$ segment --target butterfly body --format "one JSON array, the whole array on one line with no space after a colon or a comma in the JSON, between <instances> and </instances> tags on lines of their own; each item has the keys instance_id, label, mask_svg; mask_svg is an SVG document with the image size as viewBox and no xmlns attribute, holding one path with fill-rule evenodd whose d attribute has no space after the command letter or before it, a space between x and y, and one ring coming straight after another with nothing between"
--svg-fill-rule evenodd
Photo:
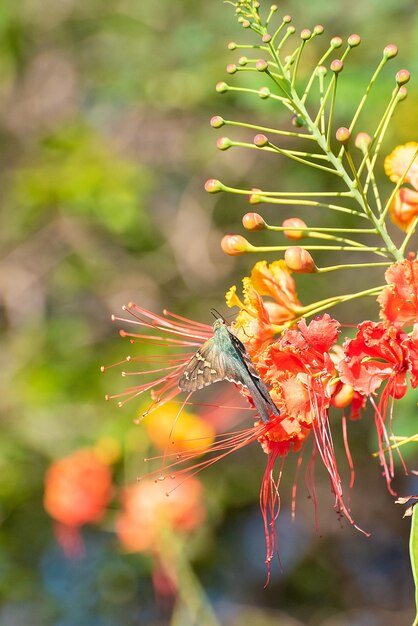
<instances>
[{"instance_id":1,"label":"butterfly body","mask_svg":"<svg viewBox=\"0 0 418 626\"><path fill-rule=\"evenodd\" d=\"M203 344L187 364L179 382L179 388L185 391L193 392L211 384L224 380L246 387L253 400L259 416L265 424L270 420L270 412L276 416L280 414L270 395L268 390L252 362L244 344L231 332L223 318L218 318L213 325L214 335Z\"/></svg>"}]
</instances>

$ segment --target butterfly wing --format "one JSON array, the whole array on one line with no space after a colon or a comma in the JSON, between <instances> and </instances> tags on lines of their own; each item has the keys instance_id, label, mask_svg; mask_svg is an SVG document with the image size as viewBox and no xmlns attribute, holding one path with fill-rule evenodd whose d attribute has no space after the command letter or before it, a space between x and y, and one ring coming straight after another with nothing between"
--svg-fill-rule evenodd
<instances>
[{"instance_id":1,"label":"butterfly wing","mask_svg":"<svg viewBox=\"0 0 418 626\"><path fill-rule=\"evenodd\" d=\"M179 380L178 386L182 390L190 392L194 392L214 383L225 380L239 384L243 384L243 381L228 361L227 355L224 354L217 344L216 337L212 337L204 343L190 360L186 366L185 370Z\"/></svg>"},{"instance_id":2,"label":"butterfly wing","mask_svg":"<svg viewBox=\"0 0 418 626\"><path fill-rule=\"evenodd\" d=\"M269 391L263 381L259 373L252 362L245 345L232 333L228 330L231 341L240 357L248 373L243 382L248 389L253 399L260 416L264 422L269 422L269 412L266 407L267 404L269 409L275 416L280 416L280 412L271 397Z\"/></svg>"}]
</instances>

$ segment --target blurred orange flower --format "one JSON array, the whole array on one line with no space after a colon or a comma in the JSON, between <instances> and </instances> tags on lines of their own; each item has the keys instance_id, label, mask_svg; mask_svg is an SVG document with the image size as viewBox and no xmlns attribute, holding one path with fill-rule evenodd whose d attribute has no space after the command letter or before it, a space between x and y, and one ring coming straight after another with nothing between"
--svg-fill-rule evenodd
<instances>
[{"instance_id":1,"label":"blurred orange flower","mask_svg":"<svg viewBox=\"0 0 418 626\"><path fill-rule=\"evenodd\" d=\"M47 471L45 478L44 507L51 517L63 524L74 527L79 527L87 523L100 521L105 513L106 507L112 495L112 480L110 466L102 461L92 449L82 449L74 452L65 458L59 459L52 464Z\"/></svg>"},{"instance_id":2,"label":"blurred orange flower","mask_svg":"<svg viewBox=\"0 0 418 626\"><path fill-rule=\"evenodd\" d=\"M189 476L182 479L181 487L172 489L167 495L167 482L146 479L124 489L122 499L123 507L116 520L116 533L123 547L128 551L145 551L154 552L159 550L160 532L165 526L177 532L188 533L192 531L202 523L205 518L204 495L201 483L195 477Z\"/></svg>"},{"instance_id":3,"label":"blurred orange flower","mask_svg":"<svg viewBox=\"0 0 418 626\"><path fill-rule=\"evenodd\" d=\"M162 450L166 450L169 443L169 453L202 449L204 450L213 443L215 435L215 429L210 423L197 415L184 409L181 403L168 402L161 407L158 407L154 412L147 416L143 423L151 441L158 448Z\"/></svg>"},{"instance_id":4,"label":"blurred orange flower","mask_svg":"<svg viewBox=\"0 0 418 626\"><path fill-rule=\"evenodd\" d=\"M389 208L389 212L392 220L398 227L407 232L413 225L418 215L418 155L414 160L414 155L417 154L418 146L418 142L410 142L396 147L394 151L386 158L384 163L385 171L391 181L397 183L402 179L406 184L410 184L414 189L406 187L401 187L396 193ZM408 167L410 166L405 176L404 174Z\"/></svg>"}]
</instances>

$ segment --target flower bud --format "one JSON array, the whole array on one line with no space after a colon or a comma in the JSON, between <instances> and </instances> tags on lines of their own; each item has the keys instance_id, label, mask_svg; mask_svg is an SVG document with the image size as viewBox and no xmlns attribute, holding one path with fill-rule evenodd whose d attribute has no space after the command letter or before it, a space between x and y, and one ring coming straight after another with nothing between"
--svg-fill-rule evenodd
<instances>
[{"instance_id":1,"label":"flower bud","mask_svg":"<svg viewBox=\"0 0 418 626\"><path fill-rule=\"evenodd\" d=\"M314 31L313 31L315 35L319 35L323 34L324 30L324 26L320 24L319 24L314 27Z\"/></svg>"},{"instance_id":2,"label":"flower bud","mask_svg":"<svg viewBox=\"0 0 418 626\"><path fill-rule=\"evenodd\" d=\"M257 147L262 148L268 145L269 141L267 137L263 134L258 134L254 137L253 142Z\"/></svg>"},{"instance_id":3,"label":"flower bud","mask_svg":"<svg viewBox=\"0 0 418 626\"><path fill-rule=\"evenodd\" d=\"M237 71L237 67L236 65L231 63L227 65L226 70L228 74L235 74Z\"/></svg>"},{"instance_id":4,"label":"flower bud","mask_svg":"<svg viewBox=\"0 0 418 626\"><path fill-rule=\"evenodd\" d=\"M340 127L336 132L336 138L342 145L347 146L351 138L351 133L348 128L344 127Z\"/></svg>"},{"instance_id":5,"label":"flower bud","mask_svg":"<svg viewBox=\"0 0 418 626\"><path fill-rule=\"evenodd\" d=\"M366 152L371 143L372 140L369 134L364 132L359 132L356 137L355 140L355 147L363 151L364 152Z\"/></svg>"},{"instance_id":6,"label":"flower bud","mask_svg":"<svg viewBox=\"0 0 418 626\"><path fill-rule=\"evenodd\" d=\"M242 23L243 28L250 28L251 24L250 21L246 20L243 20Z\"/></svg>"},{"instance_id":7,"label":"flower bud","mask_svg":"<svg viewBox=\"0 0 418 626\"><path fill-rule=\"evenodd\" d=\"M350 48L357 47L361 42L361 38L360 36L356 34L353 34L348 37L348 45Z\"/></svg>"},{"instance_id":8,"label":"flower bud","mask_svg":"<svg viewBox=\"0 0 418 626\"><path fill-rule=\"evenodd\" d=\"M264 43L269 43L271 41L272 37L269 33L265 33L262 37L263 44Z\"/></svg>"},{"instance_id":9,"label":"flower bud","mask_svg":"<svg viewBox=\"0 0 418 626\"><path fill-rule=\"evenodd\" d=\"M218 82L216 85L215 90L216 88L217 93L224 93L228 91L229 87L226 82Z\"/></svg>"},{"instance_id":10,"label":"flower bud","mask_svg":"<svg viewBox=\"0 0 418 626\"><path fill-rule=\"evenodd\" d=\"M259 94L258 94L261 99L265 99L269 97L270 97L271 93L269 88L265 86L259 89Z\"/></svg>"},{"instance_id":11,"label":"flower bud","mask_svg":"<svg viewBox=\"0 0 418 626\"><path fill-rule=\"evenodd\" d=\"M260 72L265 72L267 69L268 71L268 63L266 60L262 59L261 59L257 61L255 65L256 69Z\"/></svg>"},{"instance_id":12,"label":"flower bud","mask_svg":"<svg viewBox=\"0 0 418 626\"><path fill-rule=\"evenodd\" d=\"M237 46L236 42L229 42L227 46L229 50L233 51L234 50L238 47Z\"/></svg>"},{"instance_id":13,"label":"flower bud","mask_svg":"<svg viewBox=\"0 0 418 626\"><path fill-rule=\"evenodd\" d=\"M292 17L289 15L285 15L284 17L283 15L282 21L285 23L290 23L292 21Z\"/></svg>"},{"instance_id":14,"label":"flower bud","mask_svg":"<svg viewBox=\"0 0 418 626\"><path fill-rule=\"evenodd\" d=\"M242 223L245 229L249 231L253 231L264 230L266 227L266 222L260 214L252 212L249 212L244 215L242 219Z\"/></svg>"},{"instance_id":15,"label":"flower bud","mask_svg":"<svg viewBox=\"0 0 418 626\"><path fill-rule=\"evenodd\" d=\"M342 43L342 39L340 37L336 36L331 39L330 44L332 48L337 48L341 47Z\"/></svg>"},{"instance_id":16,"label":"flower bud","mask_svg":"<svg viewBox=\"0 0 418 626\"><path fill-rule=\"evenodd\" d=\"M409 71L405 69L402 69L397 72L396 77L396 81L399 86L405 85L410 79L410 75Z\"/></svg>"},{"instance_id":17,"label":"flower bud","mask_svg":"<svg viewBox=\"0 0 418 626\"><path fill-rule=\"evenodd\" d=\"M215 193L219 192L223 190L223 186L221 182L219 180L215 179L208 179L205 183L204 187L207 192L210 193Z\"/></svg>"},{"instance_id":18,"label":"flower bud","mask_svg":"<svg viewBox=\"0 0 418 626\"><path fill-rule=\"evenodd\" d=\"M322 76L325 77L327 73L327 68L323 65L319 65L317 69L317 74Z\"/></svg>"},{"instance_id":19,"label":"flower bud","mask_svg":"<svg viewBox=\"0 0 418 626\"><path fill-rule=\"evenodd\" d=\"M317 271L313 258L307 250L298 246L294 246L287 249L285 253L284 259L286 264L288 268L296 273L313 273Z\"/></svg>"},{"instance_id":20,"label":"flower bud","mask_svg":"<svg viewBox=\"0 0 418 626\"><path fill-rule=\"evenodd\" d=\"M354 395L354 390L352 386L348 384L344 383L337 387L337 391L332 395L332 399L331 401L333 405L337 408L344 408L348 406L352 402Z\"/></svg>"},{"instance_id":21,"label":"flower bud","mask_svg":"<svg viewBox=\"0 0 418 626\"><path fill-rule=\"evenodd\" d=\"M243 254L250 249L250 244L245 238L240 235L225 235L221 241L221 247L223 251L227 254L231 256L235 256Z\"/></svg>"},{"instance_id":22,"label":"flower bud","mask_svg":"<svg viewBox=\"0 0 418 626\"><path fill-rule=\"evenodd\" d=\"M389 44L384 48L383 52L383 56L387 59L391 59L397 56L398 52L398 50L397 46L393 44Z\"/></svg>"},{"instance_id":23,"label":"flower bud","mask_svg":"<svg viewBox=\"0 0 418 626\"><path fill-rule=\"evenodd\" d=\"M304 126L305 124L303 118L298 115L294 115L292 118L291 122L293 126L299 128Z\"/></svg>"},{"instance_id":24,"label":"flower bud","mask_svg":"<svg viewBox=\"0 0 418 626\"><path fill-rule=\"evenodd\" d=\"M336 59L331 63L330 68L333 72L337 74L340 73L343 69L344 65L342 61L338 59Z\"/></svg>"},{"instance_id":25,"label":"flower bud","mask_svg":"<svg viewBox=\"0 0 418 626\"><path fill-rule=\"evenodd\" d=\"M213 116L210 121L210 124L212 127L217 129L223 126L225 123L224 119L220 116Z\"/></svg>"},{"instance_id":26,"label":"flower bud","mask_svg":"<svg viewBox=\"0 0 418 626\"><path fill-rule=\"evenodd\" d=\"M311 38L312 34L312 32L308 29L306 28L301 31L300 36L303 41L307 41Z\"/></svg>"},{"instance_id":27,"label":"flower bud","mask_svg":"<svg viewBox=\"0 0 418 626\"><path fill-rule=\"evenodd\" d=\"M402 86L399 90L398 95L398 99L399 101L403 101L407 96L408 92L406 87Z\"/></svg>"},{"instance_id":28,"label":"flower bud","mask_svg":"<svg viewBox=\"0 0 418 626\"><path fill-rule=\"evenodd\" d=\"M278 10L278 6L274 4L270 6L270 11L272 12L276 12Z\"/></svg>"},{"instance_id":29,"label":"flower bud","mask_svg":"<svg viewBox=\"0 0 418 626\"><path fill-rule=\"evenodd\" d=\"M284 220L282 224L283 227L294 228L298 227L303 228L307 228L305 222L299 218L295 217L289 218ZM290 230L288 231L286 230L282 232L288 239L293 240L298 240L307 235L305 231L299 230Z\"/></svg>"},{"instance_id":30,"label":"flower bud","mask_svg":"<svg viewBox=\"0 0 418 626\"><path fill-rule=\"evenodd\" d=\"M231 140L227 137L222 137L218 139L216 143L218 149L224 151L228 149L232 146L232 144Z\"/></svg>"},{"instance_id":31,"label":"flower bud","mask_svg":"<svg viewBox=\"0 0 418 626\"><path fill-rule=\"evenodd\" d=\"M244 66L248 64L248 58L246 56L242 56L238 58L238 63L240 66Z\"/></svg>"},{"instance_id":32,"label":"flower bud","mask_svg":"<svg viewBox=\"0 0 418 626\"><path fill-rule=\"evenodd\" d=\"M287 33L290 34L294 34L296 30L297 29L293 26L289 26L287 29Z\"/></svg>"},{"instance_id":33,"label":"flower bud","mask_svg":"<svg viewBox=\"0 0 418 626\"><path fill-rule=\"evenodd\" d=\"M249 203L253 205L254 204L259 204L261 201L260 193L262 193L263 192L259 189L253 188L252 191L255 192L251 194L248 198Z\"/></svg>"}]
</instances>

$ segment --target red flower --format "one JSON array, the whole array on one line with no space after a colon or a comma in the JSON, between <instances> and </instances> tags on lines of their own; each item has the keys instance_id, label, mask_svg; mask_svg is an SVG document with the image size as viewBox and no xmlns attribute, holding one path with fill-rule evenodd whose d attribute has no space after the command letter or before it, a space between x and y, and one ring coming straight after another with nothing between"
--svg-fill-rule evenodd
<instances>
[{"instance_id":1,"label":"red flower","mask_svg":"<svg viewBox=\"0 0 418 626\"><path fill-rule=\"evenodd\" d=\"M359 330L355 339L347 340L344 345L345 357L339 364L340 375L342 381L351 385L358 393L369 398L375 410L375 420L378 437L380 461L383 469L389 490L393 494L390 484L394 474L393 461L390 443L385 424L389 398L395 399L403 397L407 390L407 374L410 373L410 385L415 388L418 384L418 330L416 326L411 336L405 333L396 327L368 321L359 325ZM385 385L377 403L373 397L384 382ZM389 463L385 458L385 449L388 449Z\"/></svg>"},{"instance_id":2,"label":"red flower","mask_svg":"<svg viewBox=\"0 0 418 626\"><path fill-rule=\"evenodd\" d=\"M385 279L389 286L384 289L377 299L381 307L380 316L383 320L395 326L401 327L417 323L418 319L418 259L404 259L389 267L385 274Z\"/></svg>"},{"instance_id":3,"label":"red flower","mask_svg":"<svg viewBox=\"0 0 418 626\"><path fill-rule=\"evenodd\" d=\"M334 451L328 413L332 401L345 407L353 397L353 391L346 384L342 394L345 398L337 400L337 392L342 392L343 386L339 380L335 363L341 356L336 349L332 352L339 330L339 323L326 314L307 325L304 320L300 321L296 330L286 330L282 338L274 342L259 341L258 335L253 337L259 349L251 353L254 363L263 379L270 387L272 397L281 413L278 417L271 416L269 423L256 422L248 428L239 432L220 435L204 450L200 440L193 449L185 445L181 452L170 454L164 453L164 474L178 478L191 472L197 472L254 441L258 441L268 456L266 469L262 482L260 498L265 527L267 549L266 562L269 564L276 550L275 522L279 506L279 480L273 476L274 465L279 457L284 457L292 449L297 452L312 431L314 438L314 457L319 454L329 474L338 509L354 524L350 514L343 501L342 486ZM128 399L135 397L148 390L152 390L156 403L163 403L178 393L177 382L191 354L183 350L195 349L213 332L209 327L183 319L173 322L147 312L131 304L128 309L134 318L134 323L149 327L160 333L169 334L168 340L154 333L150 336L145 334L129 334L133 341L150 341L155 345L165 341L170 349L183 349L179 355L162 355L165 361L175 363L164 377L127 390ZM264 293L270 283L270 273L257 275L256 284ZM253 404L247 390L240 388L241 393ZM253 324L252 328L264 333L264 328ZM196 460L205 452L210 454L202 460ZM251 314L257 322L257 312L255 308ZM140 356L125 361L140 361ZM278 288L277 283L272 283L271 290ZM181 412L181 406L178 415L174 417L176 424ZM161 469L155 473L161 476ZM291 279L287 273L286 281ZM265 279L265 287L261 287Z\"/></svg>"},{"instance_id":4,"label":"red flower","mask_svg":"<svg viewBox=\"0 0 418 626\"><path fill-rule=\"evenodd\" d=\"M339 367L342 381L349 384L357 391L363 395L370 396L374 394L383 382L387 381L387 393L396 398L401 398L407 391L406 376L407 372L411 372L414 381L418 373L415 369L414 358L417 347L414 338L404 333L399 329L379 323L367 321L359 325L359 331L355 339L349 340L344 344L345 358L340 362Z\"/></svg>"},{"instance_id":5,"label":"red flower","mask_svg":"<svg viewBox=\"0 0 418 626\"><path fill-rule=\"evenodd\" d=\"M262 447L269 455L268 468L276 457L284 454L292 447L297 451L303 442L312 431L314 436L314 455L319 454L329 474L337 505L350 522L354 523L342 497L342 486L333 445L328 413L338 382L336 367L330 355L330 350L337 338L339 330L339 323L326 314L321 317L314 319L308 326L304 320L298 323L298 330L286 330L281 339L267 347L258 366L265 379L272 387L271 394L282 414L270 422L261 438ZM262 499L268 546L268 556L273 553L274 544L272 506L270 493L274 493L269 485L271 478L266 472L262 489Z\"/></svg>"}]
</instances>

